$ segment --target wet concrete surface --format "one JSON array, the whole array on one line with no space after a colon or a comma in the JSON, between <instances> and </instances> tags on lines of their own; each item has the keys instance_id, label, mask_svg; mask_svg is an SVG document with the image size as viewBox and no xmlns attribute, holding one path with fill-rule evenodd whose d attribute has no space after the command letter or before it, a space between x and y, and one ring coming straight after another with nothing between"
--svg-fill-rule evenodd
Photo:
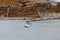
<instances>
[{"instance_id":1,"label":"wet concrete surface","mask_svg":"<svg viewBox=\"0 0 60 40\"><path fill-rule=\"evenodd\" d=\"M24 27L25 23L25 21L23 20L0 20L0 40L60 40L60 20L56 20L42 21L32 22L32 23L31 27L26 28Z\"/></svg>"}]
</instances>

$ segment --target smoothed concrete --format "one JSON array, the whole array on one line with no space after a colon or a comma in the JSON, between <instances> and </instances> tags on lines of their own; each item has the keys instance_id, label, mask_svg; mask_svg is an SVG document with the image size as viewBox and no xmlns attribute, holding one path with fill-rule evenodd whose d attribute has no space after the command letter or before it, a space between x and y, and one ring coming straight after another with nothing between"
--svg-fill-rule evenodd
<instances>
[{"instance_id":1,"label":"smoothed concrete","mask_svg":"<svg viewBox=\"0 0 60 40\"><path fill-rule=\"evenodd\" d=\"M52 20L46 21L37 21L39 22L35 21L37 22L32 22L32 23L31 27L26 28L24 27L25 23L25 21L23 20L0 20L0 40L60 40L60 20L54 20L50 21Z\"/></svg>"}]
</instances>

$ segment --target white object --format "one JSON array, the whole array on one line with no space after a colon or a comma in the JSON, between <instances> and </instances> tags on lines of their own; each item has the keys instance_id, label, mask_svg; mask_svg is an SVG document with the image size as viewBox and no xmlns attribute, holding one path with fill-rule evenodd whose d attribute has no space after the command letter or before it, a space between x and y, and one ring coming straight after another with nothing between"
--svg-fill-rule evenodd
<instances>
[{"instance_id":1,"label":"white object","mask_svg":"<svg viewBox=\"0 0 60 40\"><path fill-rule=\"evenodd\" d=\"M30 21L26 21L25 26L26 27L30 27L31 25L31 21L29 20Z\"/></svg>"}]
</instances>

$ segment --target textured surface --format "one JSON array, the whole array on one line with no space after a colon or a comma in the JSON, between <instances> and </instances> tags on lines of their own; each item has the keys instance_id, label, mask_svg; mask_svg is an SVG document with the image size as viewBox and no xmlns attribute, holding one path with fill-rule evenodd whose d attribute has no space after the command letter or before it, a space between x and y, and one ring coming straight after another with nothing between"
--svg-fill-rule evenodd
<instances>
[{"instance_id":1,"label":"textured surface","mask_svg":"<svg viewBox=\"0 0 60 40\"><path fill-rule=\"evenodd\" d=\"M9 17L22 17L26 18L27 17L32 19L41 18L45 18L43 17L50 18L55 18L60 17L60 2L40 2L32 0L23 0L25 1L19 0L9 0L3 1L5 0L0 0L0 16Z\"/></svg>"}]
</instances>

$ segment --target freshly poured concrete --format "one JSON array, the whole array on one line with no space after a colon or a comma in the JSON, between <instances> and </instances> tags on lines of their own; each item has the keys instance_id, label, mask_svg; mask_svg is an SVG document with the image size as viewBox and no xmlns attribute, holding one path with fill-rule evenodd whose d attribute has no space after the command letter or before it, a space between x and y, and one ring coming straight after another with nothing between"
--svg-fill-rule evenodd
<instances>
[{"instance_id":1,"label":"freshly poured concrete","mask_svg":"<svg viewBox=\"0 0 60 40\"><path fill-rule=\"evenodd\" d=\"M25 23L25 21L23 20L0 20L0 40L60 40L60 20L54 20L50 21L52 20L47 21L43 21L33 22L32 23L31 27L26 28L24 27Z\"/></svg>"}]
</instances>

